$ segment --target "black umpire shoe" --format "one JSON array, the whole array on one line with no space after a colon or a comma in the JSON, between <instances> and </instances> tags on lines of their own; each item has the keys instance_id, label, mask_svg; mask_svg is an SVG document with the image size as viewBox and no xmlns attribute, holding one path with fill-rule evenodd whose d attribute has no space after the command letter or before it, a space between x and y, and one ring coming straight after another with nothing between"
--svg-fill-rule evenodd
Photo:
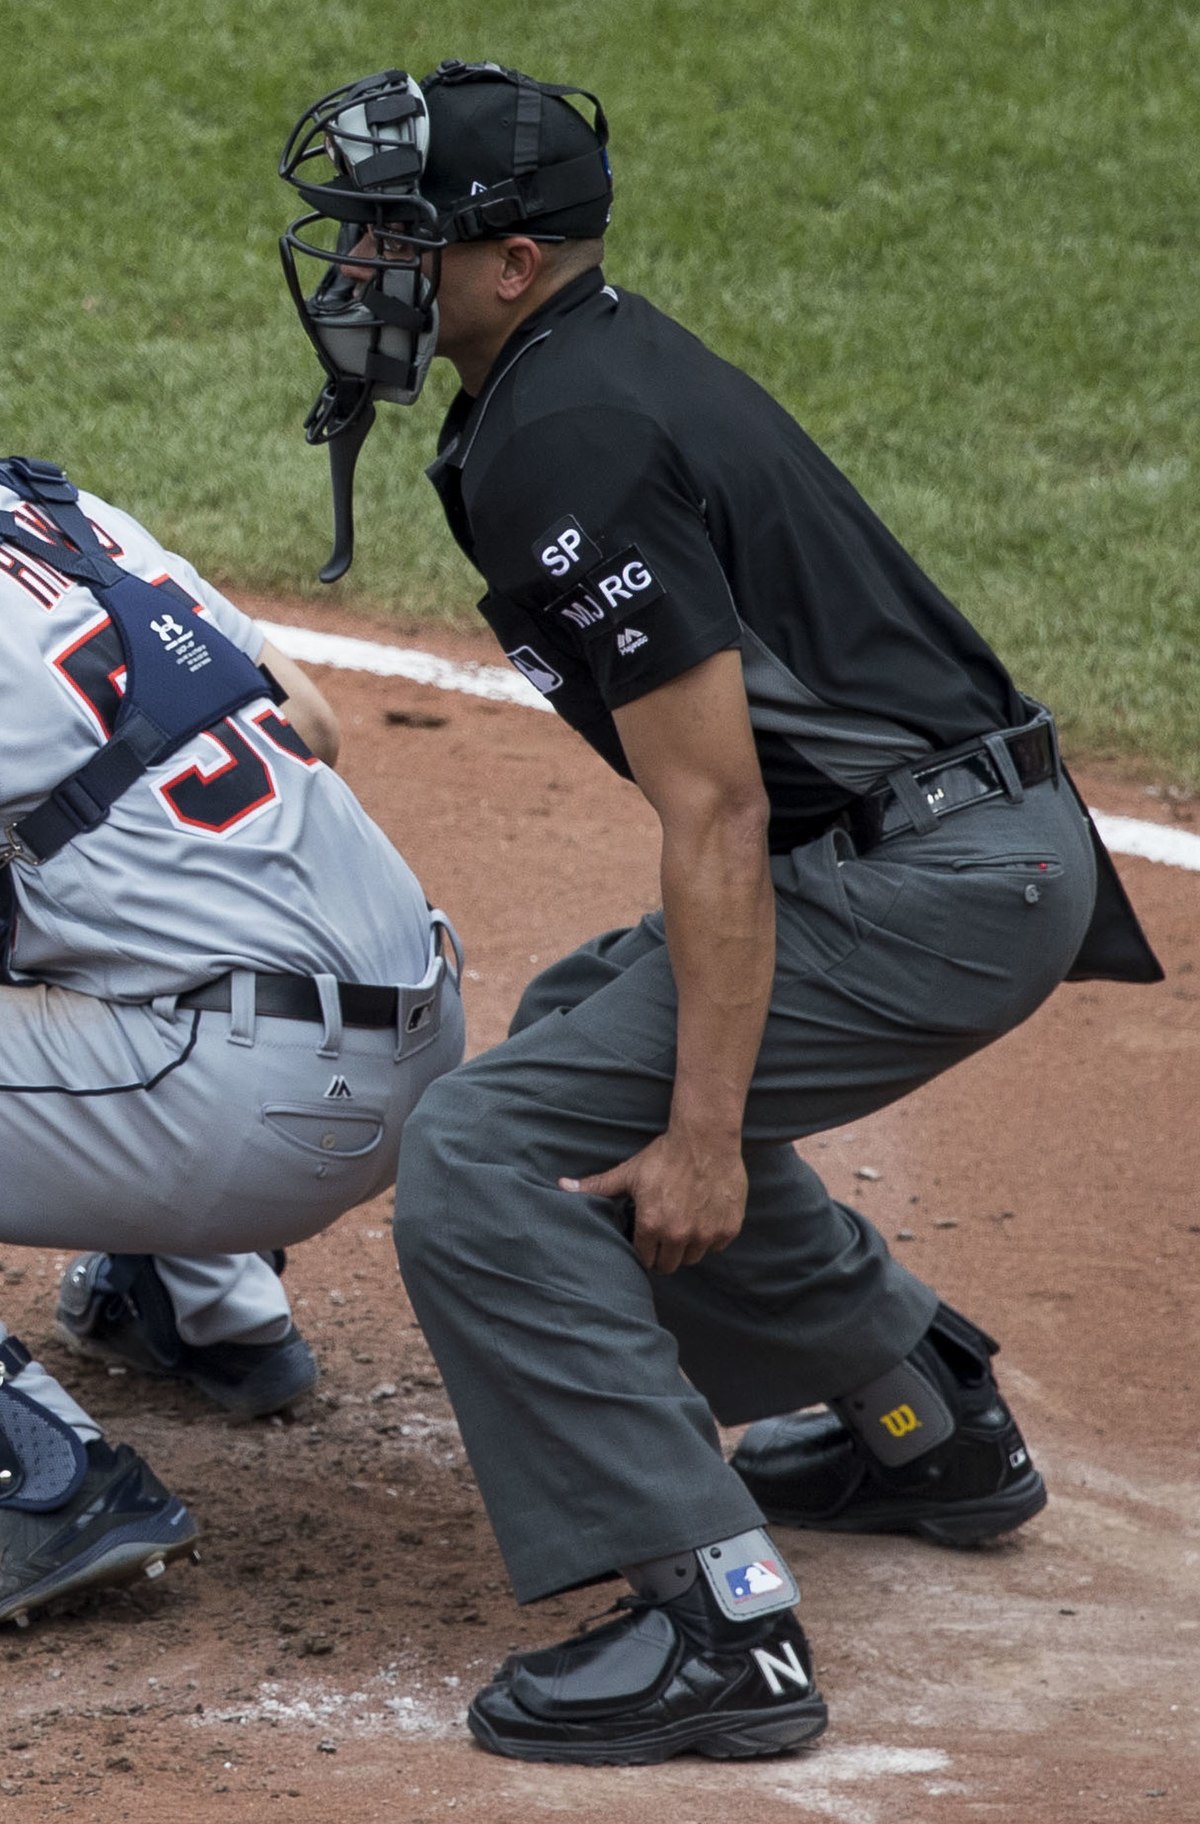
<instances>
[{"instance_id":1,"label":"black umpire shoe","mask_svg":"<svg viewBox=\"0 0 1200 1824\"><path fill-rule=\"evenodd\" d=\"M685 1593L659 1605L630 1595L616 1605L627 1611L611 1622L546 1649L512 1656L470 1705L467 1720L473 1735L486 1750L512 1758L564 1763L633 1765L660 1762L686 1751L717 1759L767 1756L793 1750L816 1738L826 1728L827 1709L813 1683L811 1657L803 1631L791 1609L736 1624L724 1618L701 1576Z\"/></svg>"},{"instance_id":2,"label":"black umpire shoe","mask_svg":"<svg viewBox=\"0 0 1200 1824\"><path fill-rule=\"evenodd\" d=\"M1018 1528L1046 1506L1046 1488L992 1374L989 1359L999 1346L957 1313L941 1305L930 1329L906 1360L948 1409L953 1426L947 1439L899 1467L883 1465L854 1428L832 1411L810 1410L757 1422L747 1430L730 1461L771 1522L827 1531L912 1534L941 1545L965 1547L983 1543ZM837 1402L842 1411L852 1416L853 1398Z\"/></svg>"},{"instance_id":3,"label":"black umpire shoe","mask_svg":"<svg viewBox=\"0 0 1200 1824\"><path fill-rule=\"evenodd\" d=\"M53 1601L98 1586L125 1583L141 1573L154 1578L177 1556L195 1551L199 1531L186 1507L166 1490L138 1455L125 1445L113 1448L101 1439L87 1444L87 1470L80 1485L61 1507L51 1511L22 1511L0 1505L0 1622L11 1620L25 1626L30 1612Z\"/></svg>"},{"instance_id":4,"label":"black umpire shoe","mask_svg":"<svg viewBox=\"0 0 1200 1824\"><path fill-rule=\"evenodd\" d=\"M229 1342L203 1346L187 1345L179 1335L171 1302L149 1255L89 1253L76 1256L63 1276L56 1313L56 1333L73 1352L148 1373L183 1380L236 1417L248 1419L280 1411L316 1387L320 1371L309 1346L293 1325L279 1341L263 1345Z\"/></svg>"}]
</instances>

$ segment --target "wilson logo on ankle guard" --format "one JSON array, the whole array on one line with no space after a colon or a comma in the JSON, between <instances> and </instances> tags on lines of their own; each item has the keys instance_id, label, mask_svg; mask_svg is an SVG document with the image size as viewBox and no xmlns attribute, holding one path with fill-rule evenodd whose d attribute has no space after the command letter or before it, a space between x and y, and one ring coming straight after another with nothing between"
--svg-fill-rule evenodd
<instances>
[{"instance_id":1,"label":"wilson logo on ankle guard","mask_svg":"<svg viewBox=\"0 0 1200 1824\"><path fill-rule=\"evenodd\" d=\"M918 1419L911 1406L907 1404L903 1404L882 1415L879 1422L893 1438L900 1439L917 1429L922 1428L922 1421Z\"/></svg>"}]
</instances>

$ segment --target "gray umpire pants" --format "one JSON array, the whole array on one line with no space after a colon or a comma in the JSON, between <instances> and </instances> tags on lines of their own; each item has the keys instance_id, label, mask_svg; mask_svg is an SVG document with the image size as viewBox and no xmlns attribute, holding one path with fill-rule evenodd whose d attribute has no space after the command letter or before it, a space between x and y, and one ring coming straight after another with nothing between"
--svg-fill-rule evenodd
<instances>
[{"instance_id":1,"label":"gray umpire pants","mask_svg":"<svg viewBox=\"0 0 1200 1824\"><path fill-rule=\"evenodd\" d=\"M1070 968L1092 915L1096 873L1087 825L1065 783L1045 782L1022 796L979 803L861 856L839 830L774 861L778 971L743 1128L750 1186L745 1226L732 1246L670 1276L648 1275L632 1250L627 1209L615 1200L558 1190L557 1178L599 1172L632 1155L666 1127L673 1084L676 1002L661 913L593 940L539 976L525 993L508 1040L433 1084L402 1135L395 1229L401 1273L441 1371L518 1599L526 1602L609 1574L615 1567L699 1545L762 1524L761 1512L720 1454L712 1415L733 1424L838 1396L901 1361L928 1328L938 1295L891 1258L882 1237L860 1213L834 1200L791 1142L863 1117L906 1094L1028 1017Z\"/></svg>"}]
</instances>

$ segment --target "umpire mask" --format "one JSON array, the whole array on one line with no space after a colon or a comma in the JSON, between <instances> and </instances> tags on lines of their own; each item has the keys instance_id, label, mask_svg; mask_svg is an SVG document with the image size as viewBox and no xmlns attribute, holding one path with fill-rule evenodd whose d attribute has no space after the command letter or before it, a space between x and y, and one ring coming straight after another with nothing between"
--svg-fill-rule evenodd
<instances>
[{"instance_id":1,"label":"umpire mask","mask_svg":"<svg viewBox=\"0 0 1200 1824\"><path fill-rule=\"evenodd\" d=\"M358 454L373 422L376 398L409 405L419 396L436 344L440 251L444 243L433 209L418 193L429 141L428 114L420 87L405 71L387 70L334 90L310 107L292 129L280 163L280 176L300 193L310 210L289 224L279 244L290 295L328 379L304 422L307 442L329 444L335 547L319 576L332 583L349 568L353 553L353 476ZM297 258L316 261L323 269L315 290L306 295ZM351 279L341 268L351 257L356 276Z\"/></svg>"},{"instance_id":2,"label":"umpire mask","mask_svg":"<svg viewBox=\"0 0 1200 1824\"><path fill-rule=\"evenodd\" d=\"M418 193L429 142L428 115L421 89L404 71L389 70L335 90L312 106L294 126L280 163L280 175L300 192L310 211L290 224L279 243L286 276L299 315L329 378L305 425L309 442L321 442L342 434L375 397L409 404L419 395L436 341L436 295L442 237L433 210ZM297 266L297 255L318 261L325 269L314 291L306 297ZM353 251L354 268L369 271L369 280L345 278L339 266Z\"/></svg>"},{"instance_id":3,"label":"umpire mask","mask_svg":"<svg viewBox=\"0 0 1200 1824\"><path fill-rule=\"evenodd\" d=\"M353 546L352 494L354 462L374 418L375 399L411 405L420 393L436 344L441 251L448 243L521 234L552 241L603 235L611 199L606 120L597 97L567 85L547 84L492 63L469 64L450 60L417 84L405 71L386 70L335 90L309 108L292 129L280 163L280 176L300 193L310 210L288 226L279 244L292 299L328 378L304 425L309 443L329 443L336 543L320 578L332 582L350 566ZM297 256L322 262L324 273L310 296L299 279ZM582 94L595 108L592 126L563 97Z\"/></svg>"}]
</instances>

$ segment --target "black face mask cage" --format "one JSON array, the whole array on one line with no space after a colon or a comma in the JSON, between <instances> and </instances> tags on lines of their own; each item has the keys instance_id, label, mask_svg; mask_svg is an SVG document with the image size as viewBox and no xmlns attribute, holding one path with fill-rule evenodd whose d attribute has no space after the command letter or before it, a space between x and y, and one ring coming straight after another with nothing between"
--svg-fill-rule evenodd
<instances>
[{"instance_id":1,"label":"black face mask cage","mask_svg":"<svg viewBox=\"0 0 1200 1824\"><path fill-rule=\"evenodd\" d=\"M419 369L417 334L427 327L440 280L441 242L430 243L404 223L399 237L415 249L410 259L399 259L358 251L358 243L368 235L384 233L382 225L341 223L335 248L322 247L305 238L304 230L328 218L315 211L294 220L280 240L280 252L289 293L305 331L328 380L305 420L306 441L321 444L347 431L367 405L381 376L369 372L378 358L379 338L390 321L414 332L408 372L391 374L394 384L409 392L416 386ZM354 375L338 364L316 327L323 314L357 297L376 319L364 364L368 372ZM420 308L399 304L382 290L384 274L419 271ZM306 295L295 256L299 254L320 261L326 268L314 291ZM353 267L370 270L375 276L367 285L342 273L341 264L349 260L353 249ZM390 203L377 212L387 218L387 232L390 239L398 230L397 210ZM427 223L429 206L420 204Z\"/></svg>"},{"instance_id":2,"label":"black face mask cage","mask_svg":"<svg viewBox=\"0 0 1200 1824\"><path fill-rule=\"evenodd\" d=\"M380 132L400 133L424 111L406 71L389 70L337 88L312 105L293 126L280 161L279 176L298 191L313 212L340 221L374 225L377 205L386 200L399 208L420 200L418 192L425 156L416 143L380 143ZM434 212L425 207L413 226L425 245L439 245ZM305 168L321 160L334 174L322 180ZM362 114L362 127L357 130L351 122L356 113ZM357 158L350 154L355 146L363 149Z\"/></svg>"},{"instance_id":3,"label":"black face mask cage","mask_svg":"<svg viewBox=\"0 0 1200 1824\"><path fill-rule=\"evenodd\" d=\"M334 548L320 575L332 582L350 566L353 547L353 477L358 454L373 423L377 396L412 400L419 392L436 338L436 297L444 238L438 231L435 213L418 193L427 140L423 97L405 72L390 70L335 89L306 110L291 131L280 162L280 175L310 207L288 226L279 242L285 277L295 307L327 379L304 422L307 442L328 445L334 514ZM314 290L306 292L298 264L299 257L316 260L323 270ZM403 242L401 259L383 256L383 239ZM371 276L349 278L340 268L353 252L353 265Z\"/></svg>"},{"instance_id":4,"label":"black face mask cage","mask_svg":"<svg viewBox=\"0 0 1200 1824\"><path fill-rule=\"evenodd\" d=\"M349 430L369 403L381 376L374 368L381 358L378 341L390 321L415 331L407 371L392 373L393 382L406 392L416 389L420 370L418 334L426 328L440 281L441 246L404 260L353 251L353 267L370 269L377 277L365 285L340 270L367 230L343 223L335 250L313 246L300 232L320 218L315 213L295 221L279 242L285 277L294 306L328 380L303 423L308 443L323 444ZM365 356L363 375L351 374L338 365L316 326L323 314L349 304L356 298L377 318ZM419 273L420 307L399 304L382 289L382 275L400 271ZM314 291L306 295L295 256L299 253L322 261L327 266ZM416 248L419 244L406 232L403 238Z\"/></svg>"}]
</instances>

